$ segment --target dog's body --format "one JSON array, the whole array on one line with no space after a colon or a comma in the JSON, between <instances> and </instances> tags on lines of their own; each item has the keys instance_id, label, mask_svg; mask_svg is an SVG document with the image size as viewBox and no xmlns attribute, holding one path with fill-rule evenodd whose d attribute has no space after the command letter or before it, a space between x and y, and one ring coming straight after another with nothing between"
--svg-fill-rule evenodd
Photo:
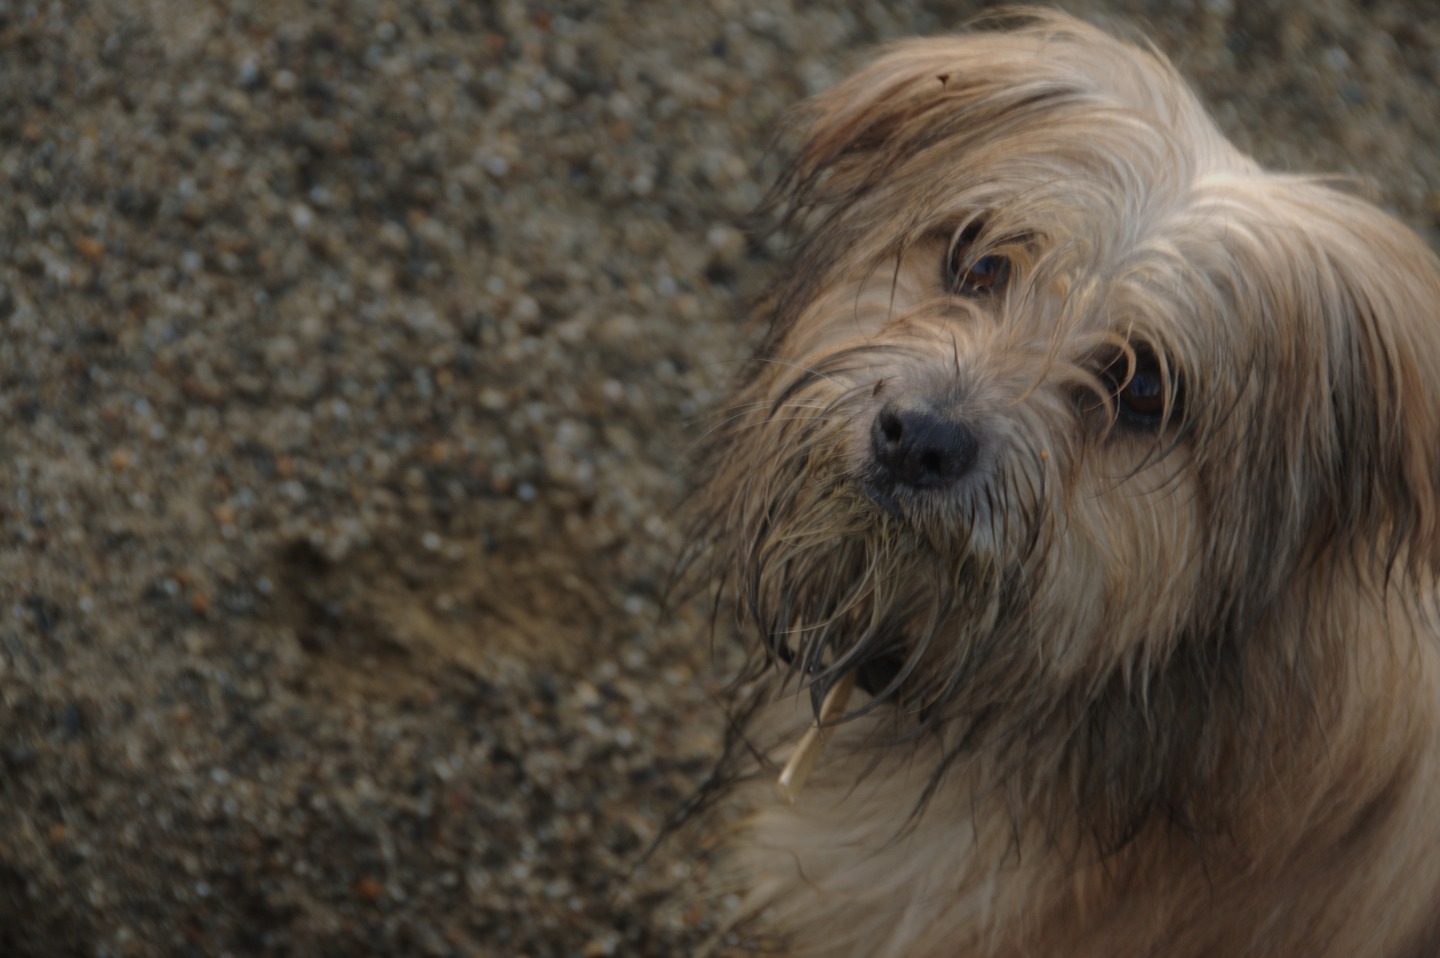
<instances>
[{"instance_id":1,"label":"dog's body","mask_svg":"<svg viewBox=\"0 0 1440 958\"><path fill-rule=\"evenodd\" d=\"M1046 14L1016 31L903 43L811 105L806 136L784 188L788 220L804 237L788 273L761 307L772 333L710 460L708 545L756 643L760 700L736 725L759 769L729 796L750 810L733 841L727 887L746 890L743 925L749 946L797 956L1440 956L1440 641L1434 589L1440 566L1440 265L1415 235L1370 206L1311 179L1266 174L1225 140L1167 62L1067 18ZM857 676L859 689L792 805L775 794L774 775L804 735L827 688Z\"/></svg>"}]
</instances>

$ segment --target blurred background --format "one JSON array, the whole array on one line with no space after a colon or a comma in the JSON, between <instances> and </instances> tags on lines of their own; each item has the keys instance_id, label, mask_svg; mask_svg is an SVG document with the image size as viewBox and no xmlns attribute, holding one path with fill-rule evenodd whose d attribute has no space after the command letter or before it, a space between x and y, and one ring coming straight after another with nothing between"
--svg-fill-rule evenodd
<instances>
[{"instance_id":1,"label":"blurred background","mask_svg":"<svg viewBox=\"0 0 1440 958\"><path fill-rule=\"evenodd\" d=\"M956 29L985 5L962 2L824 4L767 0L653 2L0 0L0 956L667 956L687 954L711 933L725 906L700 897L706 847L692 829L640 855L712 767L721 729L714 697L734 659L723 627L711 647L703 608L660 609L667 577L684 538L683 478L691 452L747 355L743 304L778 270L777 247L743 231L778 164L770 148L788 106L839 78L878 40ZM1105 25L1137 26L1173 55L1236 142L1271 166L1359 175L1362 189L1435 242L1440 235L1440 13L1430 1L1078 0L1065 8Z\"/></svg>"}]
</instances>

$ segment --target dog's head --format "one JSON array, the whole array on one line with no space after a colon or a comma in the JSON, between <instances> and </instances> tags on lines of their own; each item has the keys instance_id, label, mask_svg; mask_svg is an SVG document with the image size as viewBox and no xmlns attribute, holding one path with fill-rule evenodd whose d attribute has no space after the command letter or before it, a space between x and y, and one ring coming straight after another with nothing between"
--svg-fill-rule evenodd
<instances>
[{"instance_id":1,"label":"dog's head","mask_svg":"<svg viewBox=\"0 0 1440 958\"><path fill-rule=\"evenodd\" d=\"M903 42L807 107L797 156L782 185L783 218L801 239L782 279L761 306L771 330L712 459L711 524L749 626L816 691L856 667L875 702L898 702L897 713L1002 724L1005 714L1096 698L1118 682L1143 697L1152 678L1181 660L1210 688L1269 619L1320 609L1337 584L1383 590L1434 578L1440 542L1440 268L1420 239L1378 209L1310 178L1268 174L1229 144L1164 58L1066 18L1041 16L1017 31Z\"/></svg>"}]
</instances>

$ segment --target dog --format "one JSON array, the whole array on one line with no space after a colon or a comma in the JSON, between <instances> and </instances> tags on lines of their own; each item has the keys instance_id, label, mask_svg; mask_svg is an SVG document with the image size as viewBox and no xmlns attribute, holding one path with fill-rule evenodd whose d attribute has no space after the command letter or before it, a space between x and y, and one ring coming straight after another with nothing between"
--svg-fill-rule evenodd
<instances>
[{"instance_id":1,"label":"dog","mask_svg":"<svg viewBox=\"0 0 1440 958\"><path fill-rule=\"evenodd\" d=\"M734 694L734 740L722 800L732 813L713 887L742 901L721 946L793 956L1067 956L1397 956L1440 956L1440 263L1416 233L1330 180L1267 172L1229 142L1163 55L1056 12L952 37L903 41L801 109L775 218L797 241L778 282L758 299L759 352L703 459L701 566L747 637L750 664Z\"/></svg>"}]
</instances>

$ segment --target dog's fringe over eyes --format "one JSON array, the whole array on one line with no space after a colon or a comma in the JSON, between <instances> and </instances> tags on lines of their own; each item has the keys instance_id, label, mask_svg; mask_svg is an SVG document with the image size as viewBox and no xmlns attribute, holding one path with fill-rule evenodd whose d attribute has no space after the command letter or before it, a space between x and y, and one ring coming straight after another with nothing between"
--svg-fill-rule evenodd
<instances>
[{"instance_id":1,"label":"dog's fringe over eyes","mask_svg":"<svg viewBox=\"0 0 1440 958\"><path fill-rule=\"evenodd\" d=\"M690 577L712 589L717 613L731 608L751 656L733 691L732 740L713 797L743 810L716 892L744 892L734 940L789 955L1440 955L1440 662L1435 595L1440 556L1440 265L1415 235L1373 207L1311 178L1268 174L1228 143L1163 57L1055 13L1030 13L998 30L898 44L799 113L794 161L779 185L774 218L799 239L792 260L756 310L764 342L704 456Z\"/></svg>"}]
</instances>

